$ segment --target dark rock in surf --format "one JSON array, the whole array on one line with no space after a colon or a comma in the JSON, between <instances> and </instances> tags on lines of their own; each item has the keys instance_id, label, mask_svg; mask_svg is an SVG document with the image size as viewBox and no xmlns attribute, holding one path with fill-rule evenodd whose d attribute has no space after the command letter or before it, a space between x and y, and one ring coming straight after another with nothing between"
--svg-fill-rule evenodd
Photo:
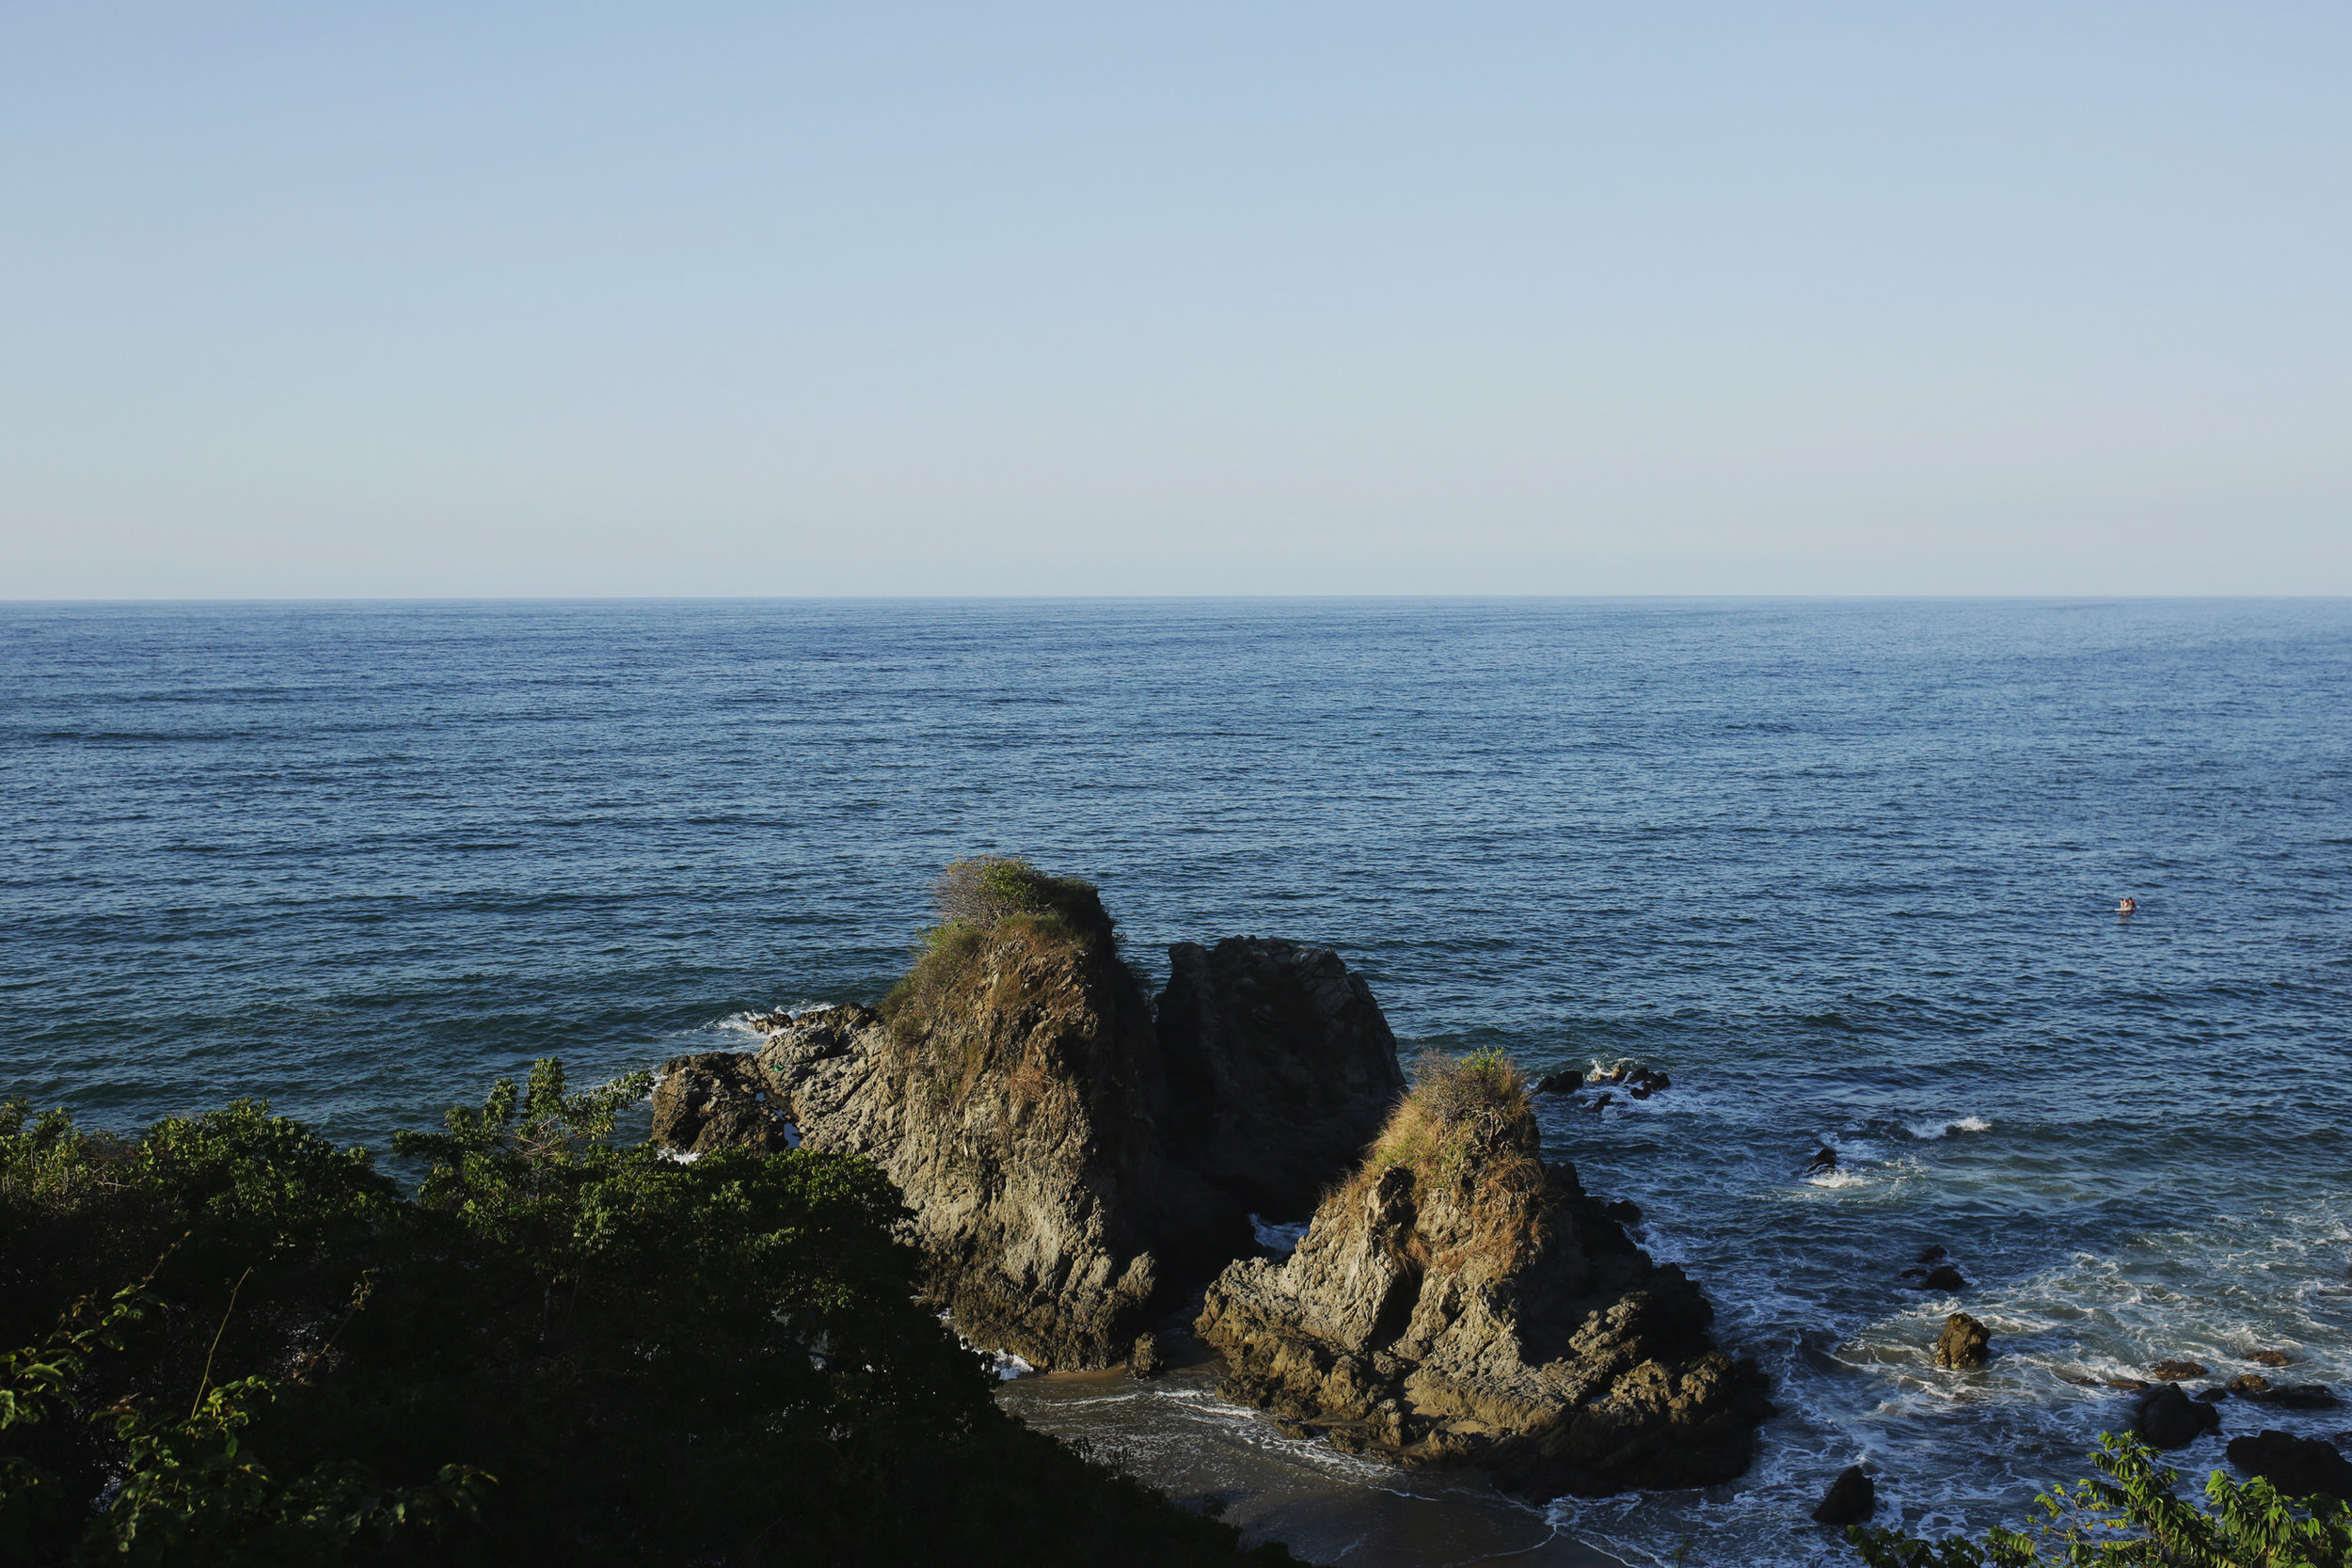
<instances>
[{"instance_id":1,"label":"dark rock in surf","mask_svg":"<svg viewBox=\"0 0 2352 1568\"><path fill-rule=\"evenodd\" d=\"M1141 1382L1164 1375L1168 1369L1168 1363L1153 1334L1145 1333L1136 1337L1128 1364L1129 1375Z\"/></svg>"},{"instance_id":2,"label":"dark rock in surf","mask_svg":"<svg viewBox=\"0 0 2352 1568\"><path fill-rule=\"evenodd\" d=\"M1636 1069L1628 1075L1625 1081L1630 1098L1637 1101L1644 1100L1672 1087L1672 1082L1668 1074L1645 1069Z\"/></svg>"},{"instance_id":3,"label":"dark rock in surf","mask_svg":"<svg viewBox=\"0 0 2352 1568\"><path fill-rule=\"evenodd\" d=\"M1932 1244L1922 1250L1915 1259L1915 1263L1921 1265L1931 1265L1943 1262L1949 1257L1947 1247L1939 1244Z\"/></svg>"},{"instance_id":4,"label":"dark rock in surf","mask_svg":"<svg viewBox=\"0 0 2352 1568\"><path fill-rule=\"evenodd\" d=\"M790 1131L767 1082L747 1055L730 1053L707 1053L676 1057L663 1063L651 1098L652 1135L656 1145L680 1154L697 1154L723 1148L740 1148L764 1155L790 1148Z\"/></svg>"},{"instance_id":5,"label":"dark rock in surf","mask_svg":"<svg viewBox=\"0 0 2352 1568\"><path fill-rule=\"evenodd\" d=\"M1607 1217L1622 1225L1630 1227L1641 1224L1645 1214L1638 1205L1629 1200L1617 1200L1604 1204L1602 1212Z\"/></svg>"},{"instance_id":6,"label":"dark rock in surf","mask_svg":"<svg viewBox=\"0 0 2352 1568\"><path fill-rule=\"evenodd\" d=\"M2213 1405L2191 1401L2174 1383L2159 1385L2142 1395L2136 1407L2131 1429L2153 1447L2167 1449L2185 1448L2201 1435L2220 1431L2219 1414Z\"/></svg>"},{"instance_id":7,"label":"dark rock in surf","mask_svg":"<svg viewBox=\"0 0 2352 1568\"><path fill-rule=\"evenodd\" d=\"M2146 1390L2155 1386L2144 1380L2127 1377L2107 1380L2106 1386L2119 1390L2134 1392Z\"/></svg>"},{"instance_id":8,"label":"dark rock in surf","mask_svg":"<svg viewBox=\"0 0 2352 1568\"><path fill-rule=\"evenodd\" d=\"M1874 1481L1856 1465L1850 1466L1836 1479L1810 1515L1816 1523L1836 1527L1858 1524L1871 1516L1877 1505Z\"/></svg>"},{"instance_id":9,"label":"dark rock in surf","mask_svg":"<svg viewBox=\"0 0 2352 1568\"><path fill-rule=\"evenodd\" d=\"M1565 1070L1546 1075L1536 1083L1533 1092L1539 1095L1572 1096L1581 1092L1584 1083L1583 1074L1574 1070Z\"/></svg>"},{"instance_id":10,"label":"dark rock in surf","mask_svg":"<svg viewBox=\"0 0 2352 1568\"><path fill-rule=\"evenodd\" d=\"M2193 1398L2198 1401L2208 1403L2217 1403L2229 1397L2229 1390L2219 1386L2212 1386L2200 1390Z\"/></svg>"},{"instance_id":11,"label":"dark rock in surf","mask_svg":"<svg viewBox=\"0 0 2352 1568\"><path fill-rule=\"evenodd\" d=\"M2184 1360L2169 1359L2153 1364L2149 1369L2150 1377L2168 1382L2177 1382L2201 1378L2208 1375L2206 1368L2199 1364Z\"/></svg>"},{"instance_id":12,"label":"dark rock in surf","mask_svg":"<svg viewBox=\"0 0 2352 1568\"><path fill-rule=\"evenodd\" d=\"M1930 1271L1920 1282L1919 1289L1947 1292L1958 1292L1968 1289L1968 1283L1956 1268L1947 1263Z\"/></svg>"},{"instance_id":13,"label":"dark rock in surf","mask_svg":"<svg viewBox=\"0 0 2352 1568\"><path fill-rule=\"evenodd\" d=\"M1972 1370L1983 1366L1989 1357L1990 1332L1983 1323L1964 1313L1949 1314L1933 1351L1934 1364L1941 1369L1958 1370Z\"/></svg>"},{"instance_id":14,"label":"dark rock in surf","mask_svg":"<svg viewBox=\"0 0 2352 1568\"><path fill-rule=\"evenodd\" d=\"M2257 1434L2232 1439L2224 1449L2229 1462L2242 1470L2268 1481L2281 1493L2296 1498L2324 1493L2352 1502L2352 1463L2330 1444L2321 1439L2300 1437L2277 1430L2265 1430Z\"/></svg>"},{"instance_id":15,"label":"dark rock in surf","mask_svg":"<svg viewBox=\"0 0 2352 1568\"><path fill-rule=\"evenodd\" d=\"M2248 1393L2243 1396L2252 1402L2280 1408L2298 1410L2319 1410L2334 1408L2342 1402L2334 1391L2325 1385L2308 1384L2283 1386L2272 1386L2261 1391Z\"/></svg>"},{"instance_id":16,"label":"dark rock in surf","mask_svg":"<svg viewBox=\"0 0 2352 1568\"><path fill-rule=\"evenodd\" d=\"M1325 1185L1355 1164L1405 1087L1394 1037L1365 982L1327 948L1253 937L1226 939L1212 948L1184 942L1169 947L1169 979L1157 999L1157 1033L1168 1073L1168 1099L1152 1112L1163 1123L1172 1154L1256 1213L1287 1220L1311 1214Z\"/></svg>"},{"instance_id":17,"label":"dark rock in surf","mask_svg":"<svg viewBox=\"0 0 2352 1568\"><path fill-rule=\"evenodd\" d=\"M2291 1357L2285 1353L2274 1350L2257 1350L2250 1353L2248 1358L2257 1364L2276 1369L2284 1367L2290 1364Z\"/></svg>"},{"instance_id":18,"label":"dark rock in surf","mask_svg":"<svg viewBox=\"0 0 2352 1568\"><path fill-rule=\"evenodd\" d=\"M1758 1370L1724 1355L1705 1334L1712 1308L1677 1266L1654 1264L1597 1199L1574 1192L1541 1160L1533 1107L1513 1073L1502 1069L1469 1085L1426 1072L1355 1176L1323 1202L1306 1237L1285 1263L1252 1259L1232 1264L1210 1286L1197 1330L1226 1361L1228 1393L1292 1421L1312 1421L1364 1450L1409 1464L1476 1463L1511 1489L1534 1497L1709 1483L1741 1474L1752 1457L1755 1427L1771 1413Z\"/></svg>"},{"instance_id":19,"label":"dark rock in surf","mask_svg":"<svg viewBox=\"0 0 2352 1568\"><path fill-rule=\"evenodd\" d=\"M2254 1397L2268 1393L2272 1387L2268 1380L2257 1373L2244 1373L2233 1378L2228 1385L2228 1392L2244 1396Z\"/></svg>"}]
</instances>

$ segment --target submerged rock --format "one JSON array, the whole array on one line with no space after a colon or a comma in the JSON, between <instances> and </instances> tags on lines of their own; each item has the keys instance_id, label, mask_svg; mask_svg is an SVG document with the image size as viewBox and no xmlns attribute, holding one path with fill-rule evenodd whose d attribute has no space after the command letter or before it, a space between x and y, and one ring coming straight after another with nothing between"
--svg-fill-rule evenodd
<instances>
[{"instance_id":1,"label":"submerged rock","mask_svg":"<svg viewBox=\"0 0 2352 1568\"><path fill-rule=\"evenodd\" d=\"M1705 1333L1712 1308L1676 1265L1657 1266L1565 1168L1543 1164L1531 1103L1514 1068L1500 1059L1425 1058L1421 1084L1397 1111L1356 1175L1324 1199L1306 1236L1287 1261L1236 1261L1210 1286L1197 1331L1226 1361L1228 1392L1348 1448L1410 1463L1476 1462L1511 1488L1535 1497L1706 1484L1742 1473L1752 1457L1754 1428L1771 1413L1758 1370L1718 1351Z\"/></svg>"},{"instance_id":2,"label":"submerged rock","mask_svg":"<svg viewBox=\"0 0 2352 1568\"><path fill-rule=\"evenodd\" d=\"M766 1081L747 1054L710 1053L679 1056L663 1064L651 1098L652 1137L658 1146L677 1153L697 1154L723 1148L741 1148L764 1155L789 1148L791 1132Z\"/></svg>"},{"instance_id":3,"label":"submerged rock","mask_svg":"<svg viewBox=\"0 0 2352 1568\"><path fill-rule=\"evenodd\" d=\"M1964 1313L1948 1314L1933 1353L1935 1366L1947 1370L1970 1370L1984 1366L1989 1356L1990 1333L1984 1324Z\"/></svg>"},{"instance_id":4,"label":"submerged rock","mask_svg":"<svg viewBox=\"0 0 2352 1568\"><path fill-rule=\"evenodd\" d=\"M2274 1368L2281 1368L2290 1364L2290 1356L2285 1353L2274 1350L2257 1350L2250 1353L2248 1358L2259 1365Z\"/></svg>"},{"instance_id":5,"label":"submerged rock","mask_svg":"<svg viewBox=\"0 0 2352 1568\"><path fill-rule=\"evenodd\" d=\"M2190 1400L2175 1384L2166 1383L2144 1393L2137 1403L2132 1428L2137 1434L2157 1449L2181 1449L2205 1433L2220 1432L2220 1415L2213 1405Z\"/></svg>"},{"instance_id":6,"label":"submerged rock","mask_svg":"<svg viewBox=\"0 0 2352 1568\"><path fill-rule=\"evenodd\" d=\"M2352 1502L2352 1463L2331 1445L2320 1439L2300 1437L2277 1430L2265 1430L2253 1436L2241 1436L2228 1442L2225 1451L2230 1464L2268 1481L2280 1492L2295 1498L2324 1493Z\"/></svg>"},{"instance_id":7,"label":"submerged rock","mask_svg":"<svg viewBox=\"0 0 2352 1568\"><path fill-rule=\"evenodd\" d=\"M1968 1283L1956 1267L1946 1263L1928 1273L1920 1282L1919 1289L1948 1293L1960 1292L1968 1289Z\"/></svg>"},{"instance_id":8,"label":"submerged rock","mask_svg":"<svg viewBox=\"0 0 2352 1568\"><path fill-rule=\"evenodd\" d=\"M2168 1359L2153 1364L2149 1369L2150 1377L2168 1382L2177 1382L2201 1378L2207 1375L2207 1369L2201 1365L2185 1360Z\"/></svg>"},{"instance_id":9,"label":"submerged rock","mask_svg":"<svg viewBox=\"0 0 2352 1568\"><path fill-rule=\"evenodd\" d=\"M2271 1387L2269 1381L2257 1373L2244 1373L2233 1378L2228 1385L2228 1392L2251 1397L2267 1393Z\"/></svg>"},{"instance_id":10,"label":"submerged rock","mask_svg":"<svg viewBox=\"0 0 2352 1568\"><path fill-rule=\"evenodd\" d=\"M1541 1095L1572 1096L1581 1091L1585 1078L1581 1072L1570 1069L1546 1075L1534 1085L1533 1092Z\"/></svg>"},{"instance_id":11,"label":"submerged rock","mask_svg":"<svg viewBox=\"0 0 2352 1568\"><path fill-rule=\"evenodd\" d=\"M1876 1508L1875 1481L1856 1465L1850 1466L1836 1478L1809 1516L1817 1523L1831 1526L1846 1526L1859 1523L1870 1517Z\"/></svg>"},{"instance_id":12,"label":"submerged rock","mask_svg":"<svg viewBox=\"0 0 2352 1568\"><path fill-rule=\"evenodd\" d=\"M2254 1402L2285 1409L2316 1410L2334 1408L2342 1402L2334 1391L2325 1385L2308 1384L2283 1386L2268 1386L2262 1390L2247 1392L2243 1397Z\"/></svg>"}]
</instances>

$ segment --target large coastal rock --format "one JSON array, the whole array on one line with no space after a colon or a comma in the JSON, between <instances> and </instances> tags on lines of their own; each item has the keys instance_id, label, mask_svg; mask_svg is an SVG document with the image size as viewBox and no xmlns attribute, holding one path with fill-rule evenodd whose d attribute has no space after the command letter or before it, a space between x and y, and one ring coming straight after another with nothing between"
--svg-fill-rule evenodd
<instances>
[{"instance_id":1,"label":"large coastal rock","mask_svg":"<svg viewBox=\"0 0 2352 1568\"><path fill-rule=\"evenodd\" d=\"M1706 1336L1712 1309L1677 1265L1656 1265L1565 1164L1545 1165L1526 1089L1507 1062L1432 1059L1355 1176L1327 1198L1288 1260L1246 1259L1230 1266L1210 1288L1197 1330L1226 1360L1228 1392L1348 1449L1415 1462L1473 1461L1513 1488L1537 1497L1712 1483L1742 1473L1752 1458L1754 1428L1771 1413L1758 1371L1724 1354Z\"/></svg>"},{"instance_id":2,"label":"large coastal rock","mask_svg":"<svg viewBox=\"0 0 2352 1568\"><path fill-rule=\"evenodd\" d=\"M1393 1036L1367 985L1329 949L1253 937L1226 939L1212 949L1186 942L1169 947L1170 974L1156 1008L1159 1037L1168 1065L1171 1098L1164 1121L1177 1157L1260 1214L1278 1219L1305 1218L1335 1174L1352 1168L1406 1087Z\"/></svg>"},{"instance_id":3,"label":"large coastal rock","mask_svg":"<svg viewBox=\"0 0 2352 1568\"><path fill-rule=\"evenodd\" d=\"M663 1146L683 1151L767 1135L759 1115L790 1122L805 1148L871 1158L903 1193L926 1262L926 1288L968 1340L1045 1368L1093 1369L1129 1363L1137 1334L1228 1260L1253 1249L1248 1216L1286 1187L1338 1180L1376 1131L1400 1082L1389 1031L1367 990L1327 951L1284 942L1223 943L1201 961L1178 953L1177 1027L1163 1033L1136 975L1119 958L1110 921L1089 885L1035 877L1040 896L993 919L948 921L884 1007L844 1006L754 1020L769 1037L755 1057L682 1059L665 1078L654 1131ZM1311 1134L1262 1160L1241 1146L1265 1120L1287 1095L1306 1108Z\"/></svg>"}]
</instances>

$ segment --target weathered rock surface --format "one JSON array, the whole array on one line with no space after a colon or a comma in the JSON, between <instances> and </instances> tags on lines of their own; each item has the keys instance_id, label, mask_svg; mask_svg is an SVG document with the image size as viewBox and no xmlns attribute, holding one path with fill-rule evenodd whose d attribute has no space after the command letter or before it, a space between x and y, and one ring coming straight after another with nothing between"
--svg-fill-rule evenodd
<instances>
[{"instance_id":1,"label":"weathered rock surface","mask_svg":"<svg viewBox=\"0 0 2352 1568\"><path fill-rule=\"evenodd\" d=\"M2149 1370L2151 1378L2169 1382L2177 1382L2201 1378L2207 1375L2207 1369L2201 1365L2185 1360L2168 1359L2153 1363Z\"/></svg>"},{"instance_id":2,"label":"weathered rock surface","mask_svg":"<svg viewBox=\"0 0 2352 1568\"><path fill-rule=\"evenodd\" d=\"M2248 1473L2267 1479L2280 1493L2296 1497L2323 1493L2352 1501L2352 1463L2331 1445L2321 1439L2298 1437L2277 1430L2265 1430L2255 1435L2231 1439L2225 1450L2229 1462Z\"/></svg>"},{"instance_id":3,"label":"weathered rock surface","mask_svg":"<svg viewBox=\"0 0 2352 1568\"><path fill-rule=\"evenodd\" d=\"M1171 945L1169 980L1158 998L1156 1028L1168 1076L1168 1103L1161 1117L1176 1156L1267 1219L1299 1219L1312 1212L1323 1186L1355 1164L1405 1087L1393 1036L1366 983L1327 948L1253 937L1226 939L1211 949L1188 942Z\"/></svg>"},{"instance_id":4,"label":"weathered rock surface","mask_svg":"<svg viewBox=\"0 0 2352 1568\"><path fill-rule=\"evenodd\" d=\"M1578 1184L1572 1167L1541 1164L1533 1113L1513 1073L1506 1105L1399 1132L1406 1117L1431 1088L1428 1072L1356 1177L1324 1200L1306 1236L1285 1262L1250 1259L1232 1264L1209 1289L1197 1331L1226 1361L1228 1393L1344 1448L1413 1463L1475 1462L1510 1488L1535 1497L1706 1484L1742 1473L1752 1457L1754 1427L1772 1412L1756 1368L1728 1358L1706 1336L1712 1308L1676 1265L1656 1265Z\"/></svg>"},{"instance_id":5,"label":"weathered rock surface","mask_svg":"<svg viewBox=\"0 0 2352 1568\"><path fill-rule=\"evenodd\" d=\"M902 1192L926 1261L926 1293L948 1308L964 1338L1046 1369L1097 1369L1129 1363L1138 1332L1225 1261L1253 1250L1247 1214L1272 1195L1339 1178L1375 1132L1402 1080L1389 1030L1367 989L1328 950L1256 941L1179 952L1175 1048L1167 1045L1142 988L1110 943L1110 921L1086 888L1063 924L1016 918L967 933L941 979L890 1015L856 1005L757 1019L769 1038L755 1055L681 1058L657 1096L655 1137L666 1148L782 1148L787 1120L807 1148L871 1158Z\"/></svg>"},{"instance_id":6,"label":"weathered rock surface","mask_svg":"<svg viewBox=\"0 0 2352 1568\"><path fill-rule=\"evenodd\" d=\"M903 1193L926 1259L926 1287L971 1343L1013 1354L1040 1368L1104 1368L1127 1361L1134 1338L1187 1274L1198 1276L1250 1243L1243 1212L1169 1160L1152 1117L1167 1091L1145 994L1107 945L1041 939L1032 931L1001 930L979 943L965 975L911 1028L859 1006L805 1014L771 1035L756 1060L810 1148L871 1158Z\"/></svg>"},{"instance_id":7,"label":"weathered rock surface","mask_svg":"<svg viewBox=\"0 0 2352 1568\"><path fill-rule=\"evenodd\" d=\"M1816 1523L1840 1527L1859 1523L1870 1517L1876 1510L1875 1481L1856 1465L1850 1466L1839 1475L1812 1512L1811 1517Z\"/></svg>"},{"instance_id":8,"label":"weathered rock surface","mask_svg":"<svg viewBox=\"0 0 2352 1568\"><path fill-rule=\"evenodd\" d=\"M2257 1350L2249 1354L2249 1358L2257 1364L2273 1368L2281 1368L2290 1364L2291 1357L2285 1353L2274 1350Z\"/></svg>"},{"instance_id":9,"label":"weathered rock surface","mask_svg":"<svg viewBox=\"0 0 2352 1568\"><path fill-rule=\"evenodd\" d=\"M2219 1433L2220 1416L2213 1405L2190 1400L2176 1384L2159 1385L2142 1395L2136 1407L2132 1431L2157 1449L2171 1449L2184 1448L2206 1433Z\"/></svg>"},{"instance_id":10,"label":"weathered rock surface","mask_svg":"<svg viewBox=\"0 0 2352 1568\"><path fill-rule=\"evenodd\" d=\"M1983 1366L1988 1359L1990 1334L1985 1325L1965 1313L1949 1314L1934 1349L1934 1363L1939 1368L1948 1370L1970 1370Z\"/></svg>"},{"instance_id":11,"label":"weathered rock surface","mask_svg":"<svg viewBox=\"0 0 2352 1568\"><path fill-rule=\"evenodd\" d=\"M739 1148L766 1155L790 1147L787 1124L770 1085L748 1055L726 1052L678 1056L662 1065L651 1100L652 1135L658 1146L678 1153L697 1154L723 1148Z\"/></svg>"}]
</instances>

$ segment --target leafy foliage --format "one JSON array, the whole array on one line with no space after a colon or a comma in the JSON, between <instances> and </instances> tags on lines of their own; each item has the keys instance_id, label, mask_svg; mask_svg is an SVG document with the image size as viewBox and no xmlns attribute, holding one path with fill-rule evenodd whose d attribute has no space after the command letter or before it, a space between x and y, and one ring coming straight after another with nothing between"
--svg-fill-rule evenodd
<instances>
[{"instance_id":1,"label":"leafy foliage","mask_svg":"<svg viewBox=\"0 0 2352 1568\"><path fill-rule=\"evenodd\" d=\"M1886 1528L1849 1528L1848 1534L1867 1568L2026 1568L2044 1564L2106 1568L2341 1568L2352 1560L2352 1506L2331 1497L2288 1499L2262 1478L2239 1484L2217 1469L2204 1486L2209 1509L2177 1495L2180 1473L2156 1465L2153 1451L2135 1439L2103 1434L2090 1459L2101 1474L2068 1487L2060 1483L2036 1500L2047 1517L2038 1528L2039 1540L2018 1531L1994 1528L1980 1543L1956 1537L1933 1544Z\"/></svg>"},{"instance_id":2,"label":"leafy foliage","mask_svg":"<svg viewBox=\"0 0 2352 1568\"><path fill-rule=\"evenodd\" d=\"M872 1165L840 1155L723 1151L684 1164L612 1140L618 1111L644 1089L641 1076L577 1094L546 1060L519 1091L510 1082L397 1146L431 1167L414 1202L370 1165L255 1101L160 1123L134 1145L78 1132L62 1115L0 1111L0 1305L10 1326L45 1313L0 1369L0 1561L602 1563L1199 1562L1288 1560L1278 1546L1242 1555L1235 1534L1096 1465L998 1412L984 1370L914 1298L915 1265L896 1192ZM137 1286L85 1289L129 1276L128 1255L163 1259Z\"/></svg>"}]
</instances>

